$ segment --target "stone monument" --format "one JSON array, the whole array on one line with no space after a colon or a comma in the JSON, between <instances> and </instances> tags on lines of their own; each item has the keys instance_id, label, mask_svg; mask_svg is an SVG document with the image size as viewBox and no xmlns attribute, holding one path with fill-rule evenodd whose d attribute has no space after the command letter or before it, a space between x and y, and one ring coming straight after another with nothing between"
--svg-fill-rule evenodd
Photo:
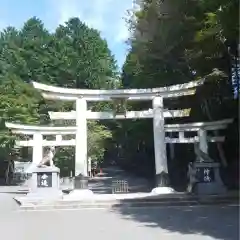
<instances>
[{"instance_id":1,"label":"stone monument","mask_svg":"<svg viewBox=\"0 0 240 240\"><path fill-rule=\"evenodd\" d=\"M194 192L198 194L222 194L226 192L226 188L221 178L219 168L220 170L220 163L216 162L212 159L205 153L202 151L196 146L195 147L195 152L197 157L196 161L192 164L192 170L195 176L193 181L192 192Z\"/></svg>"},{"instance_id":2,"label":"stone monument","mask_svg":"<svg viewBox=\"0 0 240 240\"><path fill-rule=\"evenodd\" d=\"M35 167L31 169L32 176L30 182L30 191L27 195L28 198L40 198L49 199L62 197L62 191L60 191L60 169L55 166L54 167L53 158L55 154L55 147L50 146L46 151L41 162Z\"/></svg>"},{"instance_id":3,"label":"stone monument","mask_svg":"<svg viewBox=\"0 0 240 240\"><path fill-rule=\"evenodd\" d=\"M26 198L33 199L33 198L38 199L58 199L62 197L63 195L62 191L60 189L60 183L59 176L60 172L59 168L58 168L54 166L47 166L43 167L36 167L32 172L30 190L26 197Z\"/></svg>"}]
</instances>

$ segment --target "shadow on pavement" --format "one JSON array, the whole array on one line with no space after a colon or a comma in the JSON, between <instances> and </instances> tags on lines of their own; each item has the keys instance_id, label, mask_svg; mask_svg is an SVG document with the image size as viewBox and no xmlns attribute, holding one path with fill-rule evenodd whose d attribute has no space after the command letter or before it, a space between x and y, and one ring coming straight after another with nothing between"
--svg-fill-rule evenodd
<instances>
[{"instance_id":1,"label":"shadow on pavement","mask_svg":"<svg viewBox=\"0 0 240 240\"><path fill-rule=\"evenodd\" d=\"M142 223L146 226L153 228L159 227L166 230L173 232L178 232L182 234L196 234L213 237L214 239L235 240L239 239L238 225L239 227L239 208L236 206L224 206L226 207L218 206L197 206L191 207L187 206L182 206L180 207L144 208L132 208L122 207L112 210L112 211L120 214L126 219L137 221Z\"/></svg>"}]
</instances>

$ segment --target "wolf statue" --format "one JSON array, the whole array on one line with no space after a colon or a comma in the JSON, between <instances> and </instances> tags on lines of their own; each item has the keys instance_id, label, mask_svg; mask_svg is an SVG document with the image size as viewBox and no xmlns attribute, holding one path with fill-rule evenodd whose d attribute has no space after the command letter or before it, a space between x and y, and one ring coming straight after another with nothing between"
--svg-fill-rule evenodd
<instances>
[{"instance_id":1,"label":"wolf statue","mask_svg":"<svg viewBox=\"0 0 240 240\"><path fill-rule=\"evenodd\" d=\"M54 164L53 159L56 152L55 147L51 146L52 147L47 148L43 155L43 157L41 161L39 162L41 163L36 163L32 162L32 163L26 171L26 173L32 173L33 169L35 169L37 167L43 167L54 166Z\"/></svg>"},{"instance_id":2,"label":"wolf statue","mask_svg":"<svg viewBox=\"0 0 240 240\"><path fill-rule=\"evenodd\" d=\"M53 159L56 152L55 149L56 148L52 146L50 147L49 147L43 155L43 159L42 160L38 165L38 167L54 166L54 164Z\"/></svg>"}]
</instances>

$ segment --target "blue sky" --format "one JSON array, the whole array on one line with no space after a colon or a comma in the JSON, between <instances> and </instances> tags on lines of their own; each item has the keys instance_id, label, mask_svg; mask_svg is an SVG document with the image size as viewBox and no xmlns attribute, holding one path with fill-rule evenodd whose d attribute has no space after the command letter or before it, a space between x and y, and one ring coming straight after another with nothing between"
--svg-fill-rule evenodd
<instances>
[{"instance_id":1,"label":"blue sky","mask_svg":"<svg viewBox=\"0 0 240 240\"><path fill-rule=\"evenodd\" d=\"M109 46L116 58L120 68L124 61L127 50L127 46L125 43L129 35L128 28L125 21L127 17L127 10L133 9L133 0L1 0L0 17L0 29L10 25L19 28L22 26L25 21L31 17L35 16L41 19L49 30L54 30L58 25L63 23L72 17L78 17L83 21L87 23L88 25L97 29L101 32L102 36L107 39Z\"/></svg>"}]
</instances>

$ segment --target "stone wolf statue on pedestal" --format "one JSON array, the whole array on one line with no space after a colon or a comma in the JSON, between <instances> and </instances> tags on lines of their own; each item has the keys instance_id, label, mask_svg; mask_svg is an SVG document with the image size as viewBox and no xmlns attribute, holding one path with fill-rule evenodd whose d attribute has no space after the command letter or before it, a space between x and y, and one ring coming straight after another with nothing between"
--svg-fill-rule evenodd
<instances>
[{"instance_id":1,"label":"stone wolf statue on pedestal","mask_svg":"<svg viewBox=\"0 0 240 240\"><path fill-rule=\"evenodd\" d=\"M56 148L52 146L50 147L49 147L43 155L43 159L42 160L38 165L38 167L41 167L54 166L53 159L54 156L56 152L55 149Z\"/></svg>"},{"instance_id":2,"label":"stone wolf statue on pedestal","mask_svg":"<svg viewBox=\"0 0 240 240\"><path fill-rule=\"evenodd\" d=\"M36 168L37 167L41 167L54 166L53 159L56 152L55 147L51 147L53 146L50 147L45 151L43 155L43 159L38 164L36 163L32 163L28 169L27 168L26 173L32 173L32 170Z\"/></svg>"}]
</instances>

